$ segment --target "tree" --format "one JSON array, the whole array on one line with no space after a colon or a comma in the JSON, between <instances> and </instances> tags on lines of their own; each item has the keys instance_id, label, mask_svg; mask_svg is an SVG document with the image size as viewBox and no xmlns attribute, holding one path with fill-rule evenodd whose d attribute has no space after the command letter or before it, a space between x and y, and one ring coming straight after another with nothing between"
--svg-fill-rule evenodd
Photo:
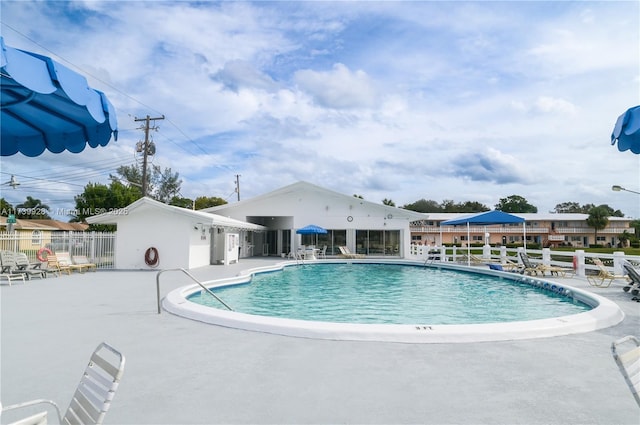
<instances>
[{"instance_id":1,"label":"tree","mask_svg":"<svg viewBox=\"0 0 640 425\"><path fill-rule=\"evenodd\" d=\"M153 173L152 182L155 189L151 195L152 198L164 203L169 203L170 200L179 193L182 181L179 178L179 173L173 173L171 168L166 168L162 172L159 166L153 166Z\"/></svg>"},{"instance_id":2,"label":"tree","mask_svg":"<svg viewBox=\"0 0 640 425\"><path fill-rule=\"evenodd\" d=\"M15 214L15 210L13 206L3 198L0 198L0 216L8 217L10 213L11 214Z\"/></svg>"},{"instance_id":3,"label":"tree","mask_svg":"<svg viewBox=\"0 0 640 425\"><path fill-rule=\"evenodd\" d=\"M640 219L635 219L637 220L634 220L630 223L630 227L634 228L634 233L636 238L640 238Z\"/></svg>"},{"instance_id":4,"label":"tree","mask_svg":"<svg viewBox=\"0 0 640 425\"><path fill-rule=\"evenodd\" d=\"M396 206L395 202L390 199L385 198L382 200L382 204L385 205L394 207Z\"/></svg>"},{"instance_id":5,"label":"tree","mask_svg":"<svg viewBox=\"0 0 640 425\"><path fill-rule=\"evenodd\" d=\"M579 203L575 202L565 202L556 205L554 209L554 213L586 213L589 209L585 210L583 206L582 208Z\"/></svg>"},{"instance_id":6,"label":"tree","mask_svg":"<svg viewBox=\"0 0 640 425\"><path fill-rule=\"evenodd\" d=\"M501 198L498 204L495 205L495 209L498 210L509 213L537 213L537 208L528 202L524 197L517 195L512 195L505 198Z\"/></svg>"},{"instance_id":7,"label":"tree","mask_svg":"<svg viewBox=\"0 0 640 425\"><path fill-rule=\"evenodd\" d=\"M592 208L589 212L589 216L586 220L587 224L595 230L595 244L597 244L597 236L598 230L604 229L607 225L609 220L608 219L609 211L605 205L602 205L597 207Z\"/></svg>"},{"instance_id":8,"label":"tree","mask_svg":"<svg viewBox=\"0 0 640 425\"><path fill-rule=\"evenodd\" d=\"M469 213L481 212L490 210L489 208L479 202L475 202L467 201L463 203L456 203L451 200L443 200L441 208L442 212Z\"/></svg>"},{"instance_id":9,"label":"tree","mask_svg":"<svg viewBox=\"0 0 640 425\"><path fill-rule=\"evenodd\" d=\"M632 235L626 230L624 230L622 234L620 234L618 238L620 242L620 246L621 248L625 248L629 246L629 242L632 237Z\"/></svg>"},{"instance_id":10,"label":"tree","mask_svg":"<svg viewBox=\"0 0 640 425\"><path fill-rule=\"evenodd\" d=\"M402 208L413 211L423 213L430 213L441 212L442 208L438 204L436 201L431 200L427 200L423 198L413 203L409 204L405 204Z\"/></svg>"},{"instance_id":11,"label":"tree","mask_svg":"<svg viewBox=\"0 0 640 425\"><path fill-rule=\"evenodd\" d=\"M170 167L163 170L158 166L153 166L148 169L146 177L147 183L147 196L164 203L170 203L173 198L179 195L182 180L179 179L179 173L173 173ZM126 185L136 187L141 195L142 181L142 170L135 165L119 166L116 171L117 175L110 175L111 180L126 184Z\"/></svg>"},{"instance_id":12,"label":"tree","mask_svg":"<svg viewBox=\"0 0 640 425\"><path fill-rule=\"evenodd\" d=\"M50 211L50 207L39 200L28 195L26 201L20 204L16 205L16 218L31 219L49 219L51 218L48 213Z\"/></svg>"},{"instance_id":13,"label":"tree","mask_svg":"<svg viewBox=\"0 0 640 425\"><path fill-rule=\"evenodd\" d=\"M554 213L576 213L589 214L589 211L595 207L597 207L593 204L587 204L581 205L576 202L565 202L557 205L554 209ZM603 207L608 211L608 215L618 217L624 217L624 214L619 210L615 210L611 207L605 204L600 206Z\"/></svg>"},{"instance_id":14,"label":"tree","mask_svg":"<svg viewBox=\"0 0 640 425\"><path fill-rule=\"evenodd\" d=\"M360 199L364 199L363 196L356 194L354 194L353 197Z\"/></svg>"},{"instance_id":15,"label":"tree","mask_svg":"<svg viewBox=\"0 0 640 425\"><path fill-rule=\"evenodd\" d=\"M195 199L195 209L198 210L215 206L227 204L227 201L221 198L217 197L210 197L200 196Z\"/></svg>"},{"instance_id":16,"label":"tree","mask_svg":"<svg viewBox=\"0 0 640 425\"><path fill-rule=\"evenodd\" d=\"M133 202L142 196L138 188L124 184L117 180L112 180L109 186L98 183L88 183L85 187L83 193L74 197L76 205L75 211L71 216L70 222L84 222L88 216L94 215L126 207ZM106 228L98 228L92 224L92 230L106 230Z\"/></svg>"}]
</instances>

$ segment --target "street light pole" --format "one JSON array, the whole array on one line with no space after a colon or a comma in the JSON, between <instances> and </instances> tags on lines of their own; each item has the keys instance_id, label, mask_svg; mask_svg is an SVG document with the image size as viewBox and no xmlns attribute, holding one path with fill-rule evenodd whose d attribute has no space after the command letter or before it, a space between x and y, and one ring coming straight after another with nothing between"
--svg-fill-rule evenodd
<instances>
[{"instance_id":1,"label":"street light pole","mask_svg":"<svg viewBox=\"0 0 640 425\"><path fill-rule=\"evenodd\" d=\"M639 194L640 196L640 192L635 191L627 189L621 186L617 185L613 185L611 189L614 191L626 191L632 193Z\"/></svg>"}]
</instances>

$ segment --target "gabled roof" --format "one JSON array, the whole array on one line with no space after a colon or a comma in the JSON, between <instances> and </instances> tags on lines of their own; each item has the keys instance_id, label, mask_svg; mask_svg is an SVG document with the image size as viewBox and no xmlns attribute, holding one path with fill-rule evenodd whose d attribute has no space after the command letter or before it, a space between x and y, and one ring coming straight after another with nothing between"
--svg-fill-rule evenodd
<instances>
[{"instance_id":1,"label":"gabled roof","mask_svg":"<svg viewBox=\"0 0 640 425\"><path fill-rule=\"evenodd\" d=\"M267 229L263 226L238 220L199 210L198 211L170 205L145 197L137 200L120 211L113 211L90 217L86 219L89 224L116 224L132 212L148 208L162 210L198 221L204 224L220 227L228 227L251 230L255 230L259 231Z\"/></svg>"},{"instance_id":2,"label":"gabled roof","mask_svg":"<svg viewBox=\"0 0 640 425\"><path fill-rule=\"evenodd\" d=\"M303 181L298 182L255 197L230 204L221 205L204 209L201 211L213 212L222 211L265 201L272 201L279 198L299 196L316 196L325 199L332 199L345 202L357 202L367 209L383 210L385 215L390 214L397 218L407 218L411 220L426 219L428 215L404 209L373 202L340 193Z\"/></svg>"}]
</instances>

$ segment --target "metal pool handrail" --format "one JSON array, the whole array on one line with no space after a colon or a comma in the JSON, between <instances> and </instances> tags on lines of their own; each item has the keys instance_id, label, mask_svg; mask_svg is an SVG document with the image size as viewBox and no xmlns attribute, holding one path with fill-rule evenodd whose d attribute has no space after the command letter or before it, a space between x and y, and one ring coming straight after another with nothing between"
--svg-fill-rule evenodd
<instances>
[{"instance_id":1,"label":"metal pool handrail","mask_svg":"<svg viewBox=\"0 0 640 425\"><path fill-rule=\"evenodd\" d=\"M182 268L177 268L175 269L168 269L159 271L156 276L157 296L157 308L158 314L161 314L160 295L160 281L159 279L161 274L168 271L181 271L184 273L201 287L230 311L234 311L232 308L205 286L191 274L186 270Z\"/></svg>"}]
</instances>

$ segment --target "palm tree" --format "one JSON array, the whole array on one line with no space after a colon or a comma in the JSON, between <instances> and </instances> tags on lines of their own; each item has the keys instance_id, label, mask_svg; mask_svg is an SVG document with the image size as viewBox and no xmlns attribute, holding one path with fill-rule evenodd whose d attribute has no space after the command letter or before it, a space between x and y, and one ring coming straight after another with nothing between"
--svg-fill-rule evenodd
<instances>
[{"instance_id":1,"label":"palm tree","mask_svg":"<svg viewBox=\"0 0 640 425\"><path fill-rule=\"evenodd\" d=\"M597 244L597 234L598 230L604 229L608 224L608 210L602 206L597 206L599 207L594 207L589 210L589 217L585 220L589 226L594 228L595 232L595 239L594 243Z\"/></svg>"},{"instance_id":2,"label":"palm tree","mask_svg":"<svg viewBox=\"0 0 640 425\"><path fill-rule=\"evenodd\" d=\"M50 211L50 207L39 200L28 195L26 201L16 206L17 218L28 219L49 219L51 218L48 213Z\"/></svg>"}]
</instances>

